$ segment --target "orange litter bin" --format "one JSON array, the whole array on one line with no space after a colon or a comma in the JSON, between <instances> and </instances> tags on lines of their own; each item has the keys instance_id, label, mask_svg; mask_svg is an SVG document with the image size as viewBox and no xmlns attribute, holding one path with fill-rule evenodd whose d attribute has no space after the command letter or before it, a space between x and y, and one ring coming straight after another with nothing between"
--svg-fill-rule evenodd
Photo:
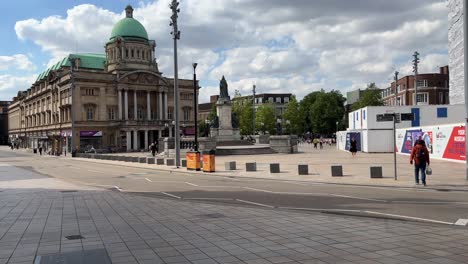
<instances>
[{"instance_id":1,"label":"orange litter bin","mask_svg":"<svg viewBox=\"0 0 468 264\"><path fill-rule=\"evenodd\" d=\"M207 151L203 151L203 156L202 154L203 162L203 172L215 172L215 150L211 150Z\"/></svg>"},{"instance_id":2,"label":"orange litter bin","mask_svg":"<svg viewBox=\"0 0 468 264\"><path fill-rule=\"evenodd\" d=\"M188 151L186 155L187 166L187 170L193 170L200 171L200 152L196 151Z\"/></svg>"}]
</instances>

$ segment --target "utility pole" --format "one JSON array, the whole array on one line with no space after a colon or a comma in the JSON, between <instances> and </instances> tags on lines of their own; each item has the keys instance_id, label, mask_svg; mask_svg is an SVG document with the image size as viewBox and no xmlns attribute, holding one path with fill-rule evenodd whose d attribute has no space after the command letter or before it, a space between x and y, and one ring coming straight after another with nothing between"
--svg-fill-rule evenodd
<instances>
[{"instance_id":1,"label":"utility pole","mask_svg":"<svg viewBox=\"0 0 468 264\"><path fill-rule=\"evenodd\" d=\"M418 104L417 100L418 90L417 80L418 76L418 68L419 58L419 54L416 50L413 55L414 59L413 58L413 63L414 81L414 104L412 105L416 105Z\"/></svg>"},{"instance_id":2,"label":"utility pole","mask_svg":"<svg viewBox=\"0 0 468 264\"><path fill-rule=\"evenodd\" d=\"M395 102L398 102L398 76L399 72L397 71L396 70L394 74L395 78L394 76L395 80ZM401 106L401 103L400 104Z\"/></svg>"},{"instance_id":3,"label":"utility pole","mask_svg":"<svg viewBox=\"0 0 468 264\"><path fill-rule=\"evenodd\" d=\"M194 139L195 143L194 151L197 152L198 150L198 133L197 114L197 104L198 99L197 92L196 71L197 63L192 63L193 69L193 76L194 102L194 120L195 130Z\"/></svg>"},{"instance_id":4,"label":"utility pole","mask_svg":"<svg viewBox=\"0 0 468 264\"><path fill-rule=\"evenodd\" d=\"M393 149L394 167L394 180L397 180L397 166L396 149L396 124L397 114L395 111L393 114Z\"/></svg>"},{"instance_id":5,"label":"utility pole","mask_svg":"<svg viewBox=\"0 0 468 264\"><path fill-rule=\"evenodd\" d=\"M256 108L255 110L256 97L255 99L256 93L256 86L254 83L253 87L252 92L253 90L253 103L252 101L253 109L253 135L255 135L255 120L256 114L255 112Z\"/></svg>"},{"instance_id":6,"label":"utility pole","mask_svg":"<svg viewBox=\"0 0 468 264\"><path fill-rule=\"evenodd\" d=\"M179 168L180 166L180 135L179 112L179 101L178 78L178 74L177 51L177 42L180 38L180 32L178 29L177 21L180 10L178 7L180 3L175 0L172 0L172 2L169 6L172 11L170 26L172 26L174 30L170 33L173 35L174 47L174 110L175 132L175 159L176 167Z\"/></svg>"},{"instance_id":7,"label":"utility pole","mask_svg":"<svg viewBox=\"0 0 468 264\"><path fill-rule=\"evenodd\" d=\"M74 123L74 111L73 98L75 85L74 81L75 77L74 75L74 71L76 60L76 58L71 57L71 54L68 59L70 63L70 75L71 85L70 90L71 104L70 102L71 108L71 141L70 145L71 147L70 151L72 154L72 158L75 149L74 138L75 138ZM65 136L67 136L66 134L65 132ZM67 149L67 145L65 149Z\"/></svg>"},{"instance_id":8,"label":"utility pole","mask_svg":"<svg viewBox=\"0 0 468 264\"><path fill-rule=\"evenodd\" d=\"M468 157L468 143L467 139L468 117L468 20L467 22L468 16L468 5L467 0L463 0L463 14L464 18L463 23L463 34L464 34L463 38L464 42L464 85L465 107L466 115L465 118L465 157ZM468 158L465 158L466 162L465 161L466 167L466 180L468 180Z\"/></svg>"}]
</instances>

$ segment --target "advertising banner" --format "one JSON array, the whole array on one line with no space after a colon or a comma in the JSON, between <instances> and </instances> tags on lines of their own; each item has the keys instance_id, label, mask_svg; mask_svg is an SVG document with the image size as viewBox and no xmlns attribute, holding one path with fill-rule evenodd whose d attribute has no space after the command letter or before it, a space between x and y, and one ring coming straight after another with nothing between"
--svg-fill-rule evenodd
<instances>
[{"instance_id":1,"label":"advertising banner","mask_svg":"<svg viewBox=\"0 0 468 264\"><path fill-rule=\"evenodd\" d=\"M361 151L361 139L360 132L347 132L346 137L346 141L345 150L349 151L350 147L351 140L354 138L356 140L357 150L360 151Z\"/></svg>"},{"instance_id":2,"label":"advertising banner","mask_svg":"<svg viewBox=\"0 0 468 264\"><path fill-rule=\"evenodd\" d=\"M101 137L102 135L102 131L80 131L80 137Z\"/></svg>"},{"instance_id":3,"label":"advertising banner","mask_svg":"<svg viewBox=\"0 0 468 264\"><path fill-rule=\"evenodd\" d=\"M449 159L460 160L466 160L465 145L466 144L465 137L465 127L461 126L453 127L452 132L449 139L443 155L443 158Z\"/></svg>"}]
</instances>

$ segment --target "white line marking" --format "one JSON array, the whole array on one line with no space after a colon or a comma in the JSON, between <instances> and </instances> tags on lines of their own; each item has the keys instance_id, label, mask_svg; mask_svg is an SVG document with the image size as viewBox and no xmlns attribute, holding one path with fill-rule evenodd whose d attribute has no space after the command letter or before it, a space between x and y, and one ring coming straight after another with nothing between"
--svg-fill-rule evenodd
<instances>
[{"instance_id":1,"label":"white line marking","mask_svg":"<svg viewBox=\"0 0 468 264\"><path fill-rule=\"evenodd\" d=\"M236 201L245 203L253 205L262 206L260 207L274 208L274 206L267 205L265 204L257 203L248 201L239 199L235 199Z\"/></svg>"},{"instance_id":2,"label":"white line marking","mask_svg":"<svg viewBox=\"0 0 468 264\"><path fill-rule=\"evenodd\" d=\"M184 200L216 200L227 201L231 201L235 199L232 198L184 198Z\"/></svg>"},{"instance_id":3,"label":"white line marking","mask_svg":"<svg viewBox=\"0 0 468 264\"><path fill-rule=\"evenodd\" d=\"M117 186L113 186L113 188L120 192L122 192L122 189L121 188Z\"/></svg>"},{"instance_id":4,"label":"white line marking","mask_svg":"<svg viewBox=\"0 0 468 264\"><path fill-rule=\"evenodd\" d=\"M449 202L451 201L443 202L433 202L415 201L392 201L392 203L401 203L418 204L468 204L468 202Z\"/></svg>"},{"instance_id":5,"label":"white line marking","mask_svg":"<svg viewBox=\"0 0 468 264\"><path fill-rule=\"evenodd\" d=\"M454 224L456 225L465 226L468 224L468 219L458 219Z\"/></svg>"},{"instance_id":6,"label":"white line marking","mask_svg":"<svg viewBox=\"0 0 468 264\"><path fill-rule=\"evenodd\" d=\"M183 182L189 185L198 187L198 185L188 182Z\"/></svg>"},{"instance_id":7,"label":"white line marking","mask_svg":"<svg viewBox=\"0 0 468 264\"><path fill-rule=\"evenodd\" d=\"M235 181L240 181L242 180L230 177L225 177L223 178Z\"/></svg>"},{"instance_id":8,"label":"white line marking","mask_svg":"<svg viewBox=\"0 0 468 264\"><path fill-rule=\"evenodd\" d=\"M161 193L166 195L177 199L181 199L181 197L168 193L164 192L161 192Z\"/></svg>"},{"instance_id":9,"label":"white line marking","mask_svg":"<svg viewBox=\"0 0 468 264\"><path fill-rule=\"evenodd\" d=\"M333 194L329 194L330 196L346 198L362 200L372 201L383 202L387 202L386 200L374 199L370 198L366 198L351 196L343 195Z\"/></svg>"},{"instance_id":10,"label":"white line marking","mask_svg":"<svg viewBox=\"0 0 468 264\"><path fill-rule=\"evenodd\" d=\"M264 192L270 193L274 193L276 192L265 190L259 189L247 187L242 187L242 188L255 191Z\"/></svg>"},{"instance_id":11,"label":"white line marking","mask_svg":"<svg viewBox=\"0 0 468 264\"><path fill-rule=\"evenodd\" d=\"M131 173L134 175L145 175L149 173L146 172L143 172L139 173Z\"/></svg>"},{"instance_id":12,"label":"white line marking","mask_svg":"<svg viewBox=\"0 0 468 264\"><path fill-rule=\"evenodd\" d=\"M315 211L328 211L345 212L361 212L361 210L345 209L331 209L309 208L305 208L287 207L277 207L280 209L285 209L298 210Z\"/></svg>"},{"instance_id":13,"label":"white line marking","mask_svg":"<svg viewBox=\"0 0 468 264\"><path fill-rule=\"evenodd\" d=\"M147 178L145 178L146 181L151 182L153 181Z\"/></svg>"},{"instance_id":14,"label":"white line marking","mask_svg":"<svg viewBox=\"0 0 468 264\"><path fill-rule=\"evenodd\" d=\"M104 173L106 172L94 170L88 169L86 170L90 172L100 173Z\"/></svg>"},{"instance_id":15,"label":"white line marking","mask_svg":"<svg viewBox=\"0 0 468 264\"><path fill-rule=\"evenodd\" d=\"M441 221L423 218L407 216L402 215L392 214L383 213L372 211L362 211L365 213L378 215L394 217L405 219L417 220L425 222L438 223L452 225L455 223L449 222Z\"/></svg>"}]
</instances>

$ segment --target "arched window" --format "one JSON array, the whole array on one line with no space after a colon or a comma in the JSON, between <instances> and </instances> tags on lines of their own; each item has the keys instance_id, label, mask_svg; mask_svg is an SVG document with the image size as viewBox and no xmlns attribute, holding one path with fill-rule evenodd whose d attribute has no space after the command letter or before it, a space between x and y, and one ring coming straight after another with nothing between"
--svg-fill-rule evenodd
<instances>
[{"instance_id":1,"label":"arched window","mask_svg":"<svg viewBox=\"0 0 468 264\"><path fill-rule=\"evenodd\" d=\"M137 58L140 58L140 50L137 50Z\"/></svg>"},{"instance_id":2,"label":"arched window","mask_svg":"<svg viewBox=\"0 0 468 264\"><path fill-rule=\"evenodd\" d=\"M132 49L131 52L131 58L134 58L134 49Z\"/></svg>"}]
</instances>

